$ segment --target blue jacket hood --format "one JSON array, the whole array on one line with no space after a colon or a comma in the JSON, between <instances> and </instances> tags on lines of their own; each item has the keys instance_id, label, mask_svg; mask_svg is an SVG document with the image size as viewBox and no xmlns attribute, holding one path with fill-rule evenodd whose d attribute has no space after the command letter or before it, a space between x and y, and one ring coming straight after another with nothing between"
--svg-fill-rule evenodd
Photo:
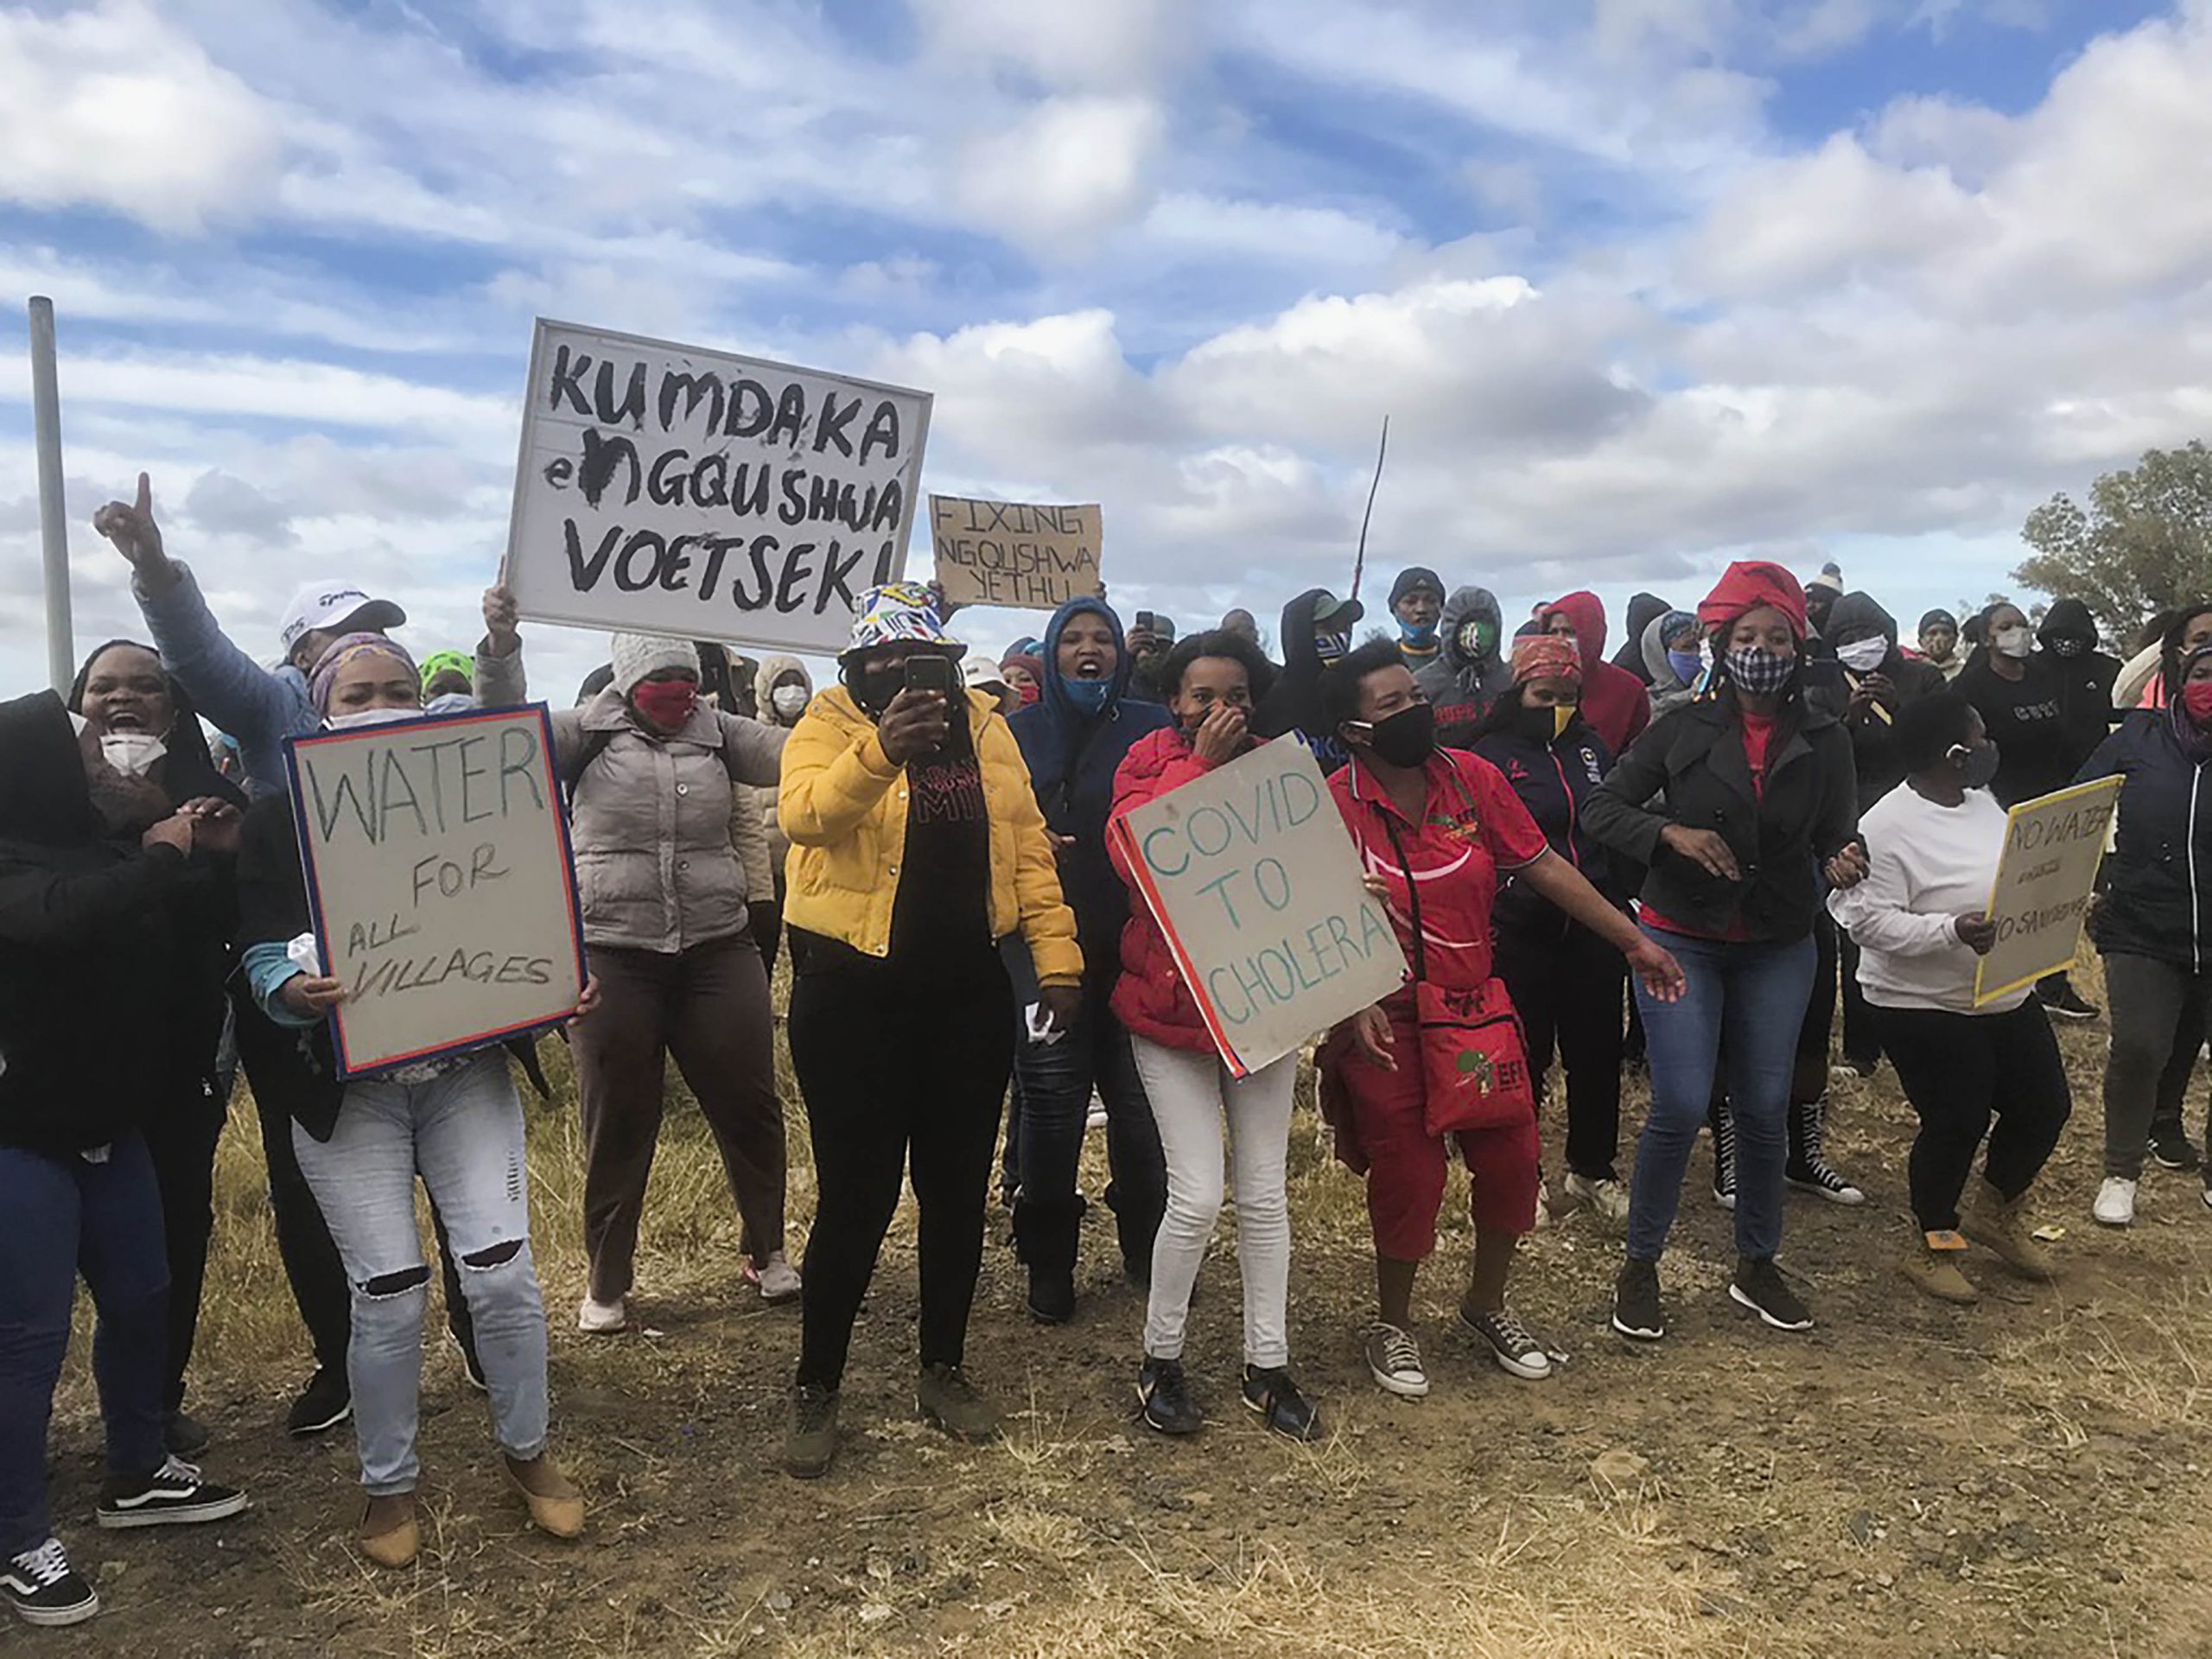
<instances>
[{"instance_id":1,"label":"blue jacket hood","mask_svg":"<svg viewBox=\"0 0 2212 1659\"><path fill-rule=\"evenodd\" d=\"M1043 636L1041 655L1046 668L1040 701L1059 720L1084 717L1065 696L1057 667L1058 646L1063 630L1074 617L1096 614L1107 621L1116 652L1116 664L1111 678L1112 690L1104 707L1109 710L1117 705L1127 692L1134 666L1127 648L1123 625L1116 613L1103 598L1081 594L1063 603L1052 615Z\"/></svg>"}]
</instances>

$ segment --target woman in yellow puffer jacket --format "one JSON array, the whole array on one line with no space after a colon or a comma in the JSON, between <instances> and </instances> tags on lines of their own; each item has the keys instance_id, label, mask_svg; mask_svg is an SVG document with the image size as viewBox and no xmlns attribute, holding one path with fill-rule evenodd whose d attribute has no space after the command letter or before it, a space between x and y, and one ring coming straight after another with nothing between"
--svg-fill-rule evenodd
<instances>
[{"instance_id":1,"label":"woman in yellow puffer jacket","mask_svg":"<svg viewBox=\"0 0 2212 1659\"><path fill-rule=\"evenodd\" d=\"M966 1328L980 1264L992 1153L1012 1060L1014 1009L998 941L1018 931L1029 947L1041 988L1032 1025L1071 1023L1084 968L1071 912L1062 899L1052 846L1017 745L992 696L962 690L955 664L965 648L947 636L925 588L903 582L868 591L841 666L841 684L818 694L791 735L783 757L779 817L790 842L785 917L798 966L789 1010L790 1048L808 1111L819 1198L804 1263L804 1332L785 1460L794 1476L822 1475L836 1454L837 1398L853 1326L909 1165L919 1211L921 1413L948 1433L974 1441L995 1436L998 1417L962 1372ZM936 690L913 685L928 658L944 662Z\"/></svg>"}]
</instances>

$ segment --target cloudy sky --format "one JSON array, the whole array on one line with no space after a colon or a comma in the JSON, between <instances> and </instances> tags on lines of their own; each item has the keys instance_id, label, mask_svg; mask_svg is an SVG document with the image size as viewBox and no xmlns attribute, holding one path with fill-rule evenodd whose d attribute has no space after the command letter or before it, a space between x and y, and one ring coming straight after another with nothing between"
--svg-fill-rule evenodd
<instances>
[{"instance_id":1,"label":"cloudy sky","mask_svg":"<svg viewBox=\"0 0 2212 1659\"><path fill-rule=\"evenodd\" d=\"M0 688L28 688L43 673L23 296L58 302L79 644L137 629L118 563L86 522L143 466L170 533L249 650L274 652L276 614L297 582L349 573L404 600L421 648L461 640L504 544L531 319L543 315L832 368L935 392L926 482L939 492L1102 501L1116 598L1192 621L1346 580L1378 423L1394 421L1370 558L1494 585L1514 609L1578 585L1693 600L1722 561L1758 552L1810 571L1828 556L1905 618L2006 585L2025 511L2149 448L2212 434L2212 0L493 0L423 7L399 0L129 0L75 7L0 5ZM538 629L539 688L563 700L601 642ZM1023 620L999 613L975 630L995 649Z\"/></svg>"}]
</instances>

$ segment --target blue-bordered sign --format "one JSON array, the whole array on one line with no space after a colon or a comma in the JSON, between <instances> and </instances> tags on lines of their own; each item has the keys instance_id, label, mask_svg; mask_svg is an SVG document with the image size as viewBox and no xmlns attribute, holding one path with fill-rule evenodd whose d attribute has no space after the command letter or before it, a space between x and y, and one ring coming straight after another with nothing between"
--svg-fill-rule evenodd
<instances>
[{"instance_id":1,"label":"blue-bordered sign","mask_svg":"<svg viewBox=\"0 0 2212 1659\"><path fill-rule=\"evenodd\" d=\"M333 1019L332 1040L341 1076L356 1078L423 1062L561 1024L575 1008L586 972L574 862L547 709L537 703L512 709L474 710L293 738L286 745L295 819L314 928L326 972L347 988Z\"/></svg>"}]
</instances>

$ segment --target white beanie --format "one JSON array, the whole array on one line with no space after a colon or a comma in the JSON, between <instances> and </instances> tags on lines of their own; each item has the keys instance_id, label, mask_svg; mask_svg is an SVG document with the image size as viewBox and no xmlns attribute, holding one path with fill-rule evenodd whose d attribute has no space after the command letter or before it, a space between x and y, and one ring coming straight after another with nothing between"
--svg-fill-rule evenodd
<instances>
[{"instance_id":1,"label":"white beanie","mask_svg":"<svg viewBox=\"0 0 2212 1659\"><path fill-rule=\"evenodd\" d=\"M702 671L696 649L690 640L668 637L621 633L612 637L610 658L613 689L626 697L638 684L658 671L671 669L686 670L696 679Z\"/></svg>"}]
</instances>

